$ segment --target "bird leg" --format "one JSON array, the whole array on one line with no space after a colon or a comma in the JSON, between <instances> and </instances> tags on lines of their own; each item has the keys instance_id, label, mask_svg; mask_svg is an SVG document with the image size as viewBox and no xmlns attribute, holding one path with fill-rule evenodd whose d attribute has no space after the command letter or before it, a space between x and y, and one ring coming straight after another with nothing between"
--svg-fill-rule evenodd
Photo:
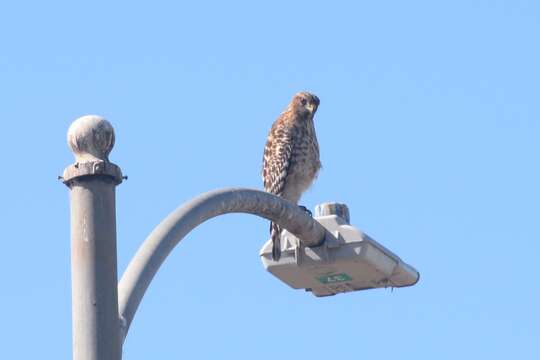
<instances>
[{"instance_id":1,"label":"bird leg","mask_svg":"<svg viewBox=\"0 0 540 360\"><path fill-rule=\"evenodd\" d=\"M313 217L312 212L307 208L305 206L299 205L299 208L303 210L305 212L311 217Z\"/></svg>"}]
</instances>

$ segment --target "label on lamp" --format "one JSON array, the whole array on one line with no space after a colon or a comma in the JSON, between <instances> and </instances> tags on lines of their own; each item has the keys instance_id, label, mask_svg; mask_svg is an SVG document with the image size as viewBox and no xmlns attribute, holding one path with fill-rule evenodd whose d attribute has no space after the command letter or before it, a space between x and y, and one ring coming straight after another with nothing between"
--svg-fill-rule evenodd
<instances>
[{"instance_id":1,"label":"label on lamp","mask_svg":"<svg viewBox=\"0 0 540 360\"><path fill-rule=\"evenodd\" d=\"M317 280L323 284L331 284L349 281L353 280L350 276L344 273L340 273L338 274L333 274L321 276L317 277Z\"/></svg>"}]
</instances>

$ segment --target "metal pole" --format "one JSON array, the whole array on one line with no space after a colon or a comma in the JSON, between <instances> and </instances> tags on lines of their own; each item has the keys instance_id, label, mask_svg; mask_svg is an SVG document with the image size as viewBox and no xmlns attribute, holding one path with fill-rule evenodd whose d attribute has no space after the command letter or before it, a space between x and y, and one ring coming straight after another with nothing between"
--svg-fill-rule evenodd
<instances>
[{"instance_id":1,"label":"metal pole","mask_svg":"<svg viewBox=\"0 0 540 360\"><path fill-rule=\"evenodd\" d=\"M122 182L122 175L119 167L109 162L108 156L114 144L114 130L106 120L97 116L85 116L76 120L68 130L68 143L76 158L76 162L64 170L63 181L70 189L71 207L71 247L73 360L121 360L120 327L118 313L115 198L115 187Z\"/></svg>"},{"instance_id":2,"label":"metal pole","mask_svg":"<svg viewBox=\"0 0 540 360\"><path fill-rule=\"evenodd\" d=\"M143 243L129 264L119 283L119 304L120 318L122 322L122 342L126 336L137 309L151 281L166 258L180 241L193 229L208 219L227 213L248 213L260 216L273 221L297 236L304 246L318 246L324 241L326 233L325 228L296 205L277 196L257 190L238 189L221 189L202 194L184 204L174 211L157 226Z\"/></svg>"}]
</instances>

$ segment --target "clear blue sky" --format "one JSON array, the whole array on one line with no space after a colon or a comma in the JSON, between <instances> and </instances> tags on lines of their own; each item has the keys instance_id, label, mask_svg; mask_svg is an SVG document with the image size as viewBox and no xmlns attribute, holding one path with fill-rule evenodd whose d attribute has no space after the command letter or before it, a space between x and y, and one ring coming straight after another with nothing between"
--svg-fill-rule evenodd
<instances>
[{"instance_id":1,"label":"clear blue sky","mask_svg":"<svg viewBox=\"0 0 540 360\"><path fill-rule=\"evenodd\" d=\"M67 128L75 118L92 112L107 117L116 128L117 144L111 156L130 178L118 188L118 262L120 275L144 238L161 219L183 202L204 191L227 186L259 187L262 150L270 125L296 91L311 90L322 99L316 121L324 168L317 183L302 200L309 207L324 201L344 201L350 206L353 223L416 267L422 274L421 282L412 288L360 292L321 299L289 288L264 271L257 253L269 234L267 221L248 215L228 215L204 224L187 237L163 266L142 303L125 345L124 359L457 359L530 359L538 355L540 312L539 262L540 168L539 164L540 4L534 1L350 1L194 2L14 1L0 4L0 107L2 167L2 231L0 313L0 359L68 359L71 355L70 270L68 190L55 179L73 160L64 140Z\"/></svg>"}]
</instances>

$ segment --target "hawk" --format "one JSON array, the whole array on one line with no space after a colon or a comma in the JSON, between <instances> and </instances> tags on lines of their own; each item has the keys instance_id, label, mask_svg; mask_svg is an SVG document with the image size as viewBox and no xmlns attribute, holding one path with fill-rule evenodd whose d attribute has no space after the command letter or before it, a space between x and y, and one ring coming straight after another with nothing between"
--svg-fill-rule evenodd
<instances>
[{"instance_id":1,"label":"hawk","mask_svg":"<svg viewBox=\"0 0 540 360\"><path fill-rule=\"evenodd\" d=\"M307 190L316 177L321 166L319 155L319 147L316 136L313 118L320 102L318 97L308 92L300 92L294 95L290 103L273 124L269 133L264 151L262 174L265 191L277 195L293 203L297 204L303 192ZM279 260L281 253L280 235L281 230L277 224L271 222L270 227L271 239L273 244L272 251L272 257L275 261Z\"/></svg>"}]
</instances>

